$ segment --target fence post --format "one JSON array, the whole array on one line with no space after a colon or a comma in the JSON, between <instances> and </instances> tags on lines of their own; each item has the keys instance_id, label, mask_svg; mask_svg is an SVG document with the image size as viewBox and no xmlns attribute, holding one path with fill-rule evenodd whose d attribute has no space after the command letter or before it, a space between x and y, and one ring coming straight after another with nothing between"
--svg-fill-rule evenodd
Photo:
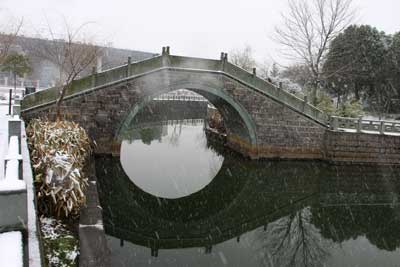
<instances>
[{"instance_id":1,"label":"fence post","mask_svg":"<svg viewBox=\"0 0 400 267\"><path fill-rule=\"evenodd\" d=\"M131 57L128 57L127 66L127 72L126 76L129 77L131 73Z\"/></svg>"},{"instance_id":2,"label":"fence post","mask_svg":"<svg viewBox=\"0 0 400 267\"><path fill-rule=\"evenodd\" d=\"M221 66L221 71L225 71L225 66L226 68L228 54L227 53L221 52L221 58L220 56Z\"/></svg>"},{"instance_id":3,"label":"fence post","mask_svg":"<svg viewBox=\"0 0 400 267\"><path fill-rule=\"evenodd\" d=\"M94 66L92 69L91 85L93 89L96 85L96 69Z\"/></svg>"},{"instance_id":4,"label":"fence post","mask_svg":"<svg viewBox=\"0 0 400 267\"><path fill-rule=\"evenodd\" d=\"M385 128L384 130L385 126L384 121L380 121L379 129L379 133L382 134L384 134Z\"/></svg>"},{"instance_id":5,"label":"fence post","mask_svg":"<svg viewBox=\"0 0 400 267\"><path fill-rule=\"evenodd\" d=\"M162 48L162 66L165 67L169 66L170 64L170 57L169 59L170 53L170 47L168 46Z\"/></svg>"},{"instance_id":6,"label":"fence post","mask_svg":"<svg viewBox=\"0 0 400 267\"><path fill-rule=\"evenodd\" d=\"M308 97L306 94L303 99L302 111L304 112L305 108L305 107L308 103Z\"/></svg>"},{"instance_id":7,"label":"fence post","mask_svg":"<svg viewBox=\"0 0 400 267\"><path fill-rule=\"evenodd\" d=\"M358 120L357 131L357 133L360 133L362 129L362 116L360 116Z\"/></svg>"},{"instance_id":8,"label":"fence post","mask_svg":"<svg viewBox=\"0 0 400 267\"><path fill-rule=\"evenodd\" d=\"M8 144L10 141L11 136L17 136L18 138L19 144L21 144L21 120L19 119L17 119L13 118L15 119L10 119L8 122Z\"/></svg>"},{"instance_id":9,"label":"fence post","mask_svg":"<svg viewBox=\"0 0 400 267\"><path fill-rule=\"evenodd\" d=\"M9 115L11 115L12 101L12 89L10 89L9 92Z\"/></svg>"},{"instance_id":10,"label":"fence post","mask_svg":"<svg viewBox=\"0 0 400 267\"><path fill-rule=\"evenodd\" d=\"M331 129L335 131L339 130L338 129L338 118L336 116L332 116L331 119Z\"/></svg>"}]
</instances>

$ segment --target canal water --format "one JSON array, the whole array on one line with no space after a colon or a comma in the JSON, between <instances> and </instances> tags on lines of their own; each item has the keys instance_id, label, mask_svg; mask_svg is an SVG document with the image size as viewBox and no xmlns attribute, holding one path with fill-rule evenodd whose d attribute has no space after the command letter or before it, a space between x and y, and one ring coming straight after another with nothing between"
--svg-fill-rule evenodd
<instances>
[{"instance_id":1,"label":"canal water","mask_svg":"<svg viewBox=\"0 0 400 267\"><path fill-rule=\"evenodd\" d=\"M204 131L204 112L183 115L171 114L140 116L121 138L121 150L119 156L96 156L96 164L100 201L102 205L106 236L111 255L112 266L319 266L400 266L400 208L398 201L400 186L400 169L391 167L354 165L334 166L322 162L302 161L252 161L227 150L220 144L214 142Z\"/></svg>"}]
</instances>

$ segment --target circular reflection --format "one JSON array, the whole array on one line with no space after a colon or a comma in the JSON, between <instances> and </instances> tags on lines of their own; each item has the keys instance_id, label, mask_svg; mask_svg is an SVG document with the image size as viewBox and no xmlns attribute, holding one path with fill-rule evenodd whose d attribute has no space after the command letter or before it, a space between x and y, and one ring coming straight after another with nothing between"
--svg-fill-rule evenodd
<instances>
[{"instance_id":1,"label":"circular reflection","mask_svg":"<svg viewBox=\"0 0 400 267\"><path fill-rule=\"evenodd\" d=\"M121 149L120 158L122 167L132 182L146 192L158 197L173 199L184 197L199 191L211 182L221 168L223 161L223 157L213 150L207 147L207 143L206 136L203 129L203 120L185 120L181 121L170 121L143 126L139 126L132 130L132 134L130 140L124 140L121 145Z\"/></svg>"}]
</instances>

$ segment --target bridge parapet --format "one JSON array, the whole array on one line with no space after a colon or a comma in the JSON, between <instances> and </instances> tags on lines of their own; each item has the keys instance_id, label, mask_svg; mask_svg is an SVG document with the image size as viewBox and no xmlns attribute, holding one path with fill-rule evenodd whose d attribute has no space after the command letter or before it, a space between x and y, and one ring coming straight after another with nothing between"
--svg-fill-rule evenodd
<instances>
[{"instance_id":1,"label":"bridge parapet","mask_svg":"<svg viewBox=\"0 0 400 267\"><path fill-rule=\"evenodd\" d=\"M377 120L371 120L361 119L363 117L355 118L332 116L330 120L330 126L331 130L336 131L344 131L362 133L362 132L367 133L383 134L400 135L400 122L393 121Z\"/></svg>"},{"instance_id":2,"label":"bridge parapet","mask_svg":"<svg viewBox=\"0 0 400 267\"><path fill-rule=\"evenodd\" d=\"M226 73L232 78L246 83L246 85L260 92L265 94L279 102L283 103L296 111L303 114L312 119L320 123L325 125L328 123L329 119L326 113L323 112L308 102L307 98L301 99L294 95L253 74L242 69L234 64L228 63L224 71Z\"/></svg>"},{"instance_id":3,"label":"bridge parapet","mask_svg":"<svg viewBox=\"0 0 400 267\"><path fill-rule=\"evenodd\" d=\"M180 70L223 74L249 87L255 91L275 100L304 115L323 125L327 125L328 121L328 116L323 112L308 103L307 99L301 99L286 91L261 78L256 76L255 72L251 73L243 69L228 62L226 53L220 60L186 57L169 55L169 49L164 48L162 55L145 60L133 63L128 59L128 63L124 65L87 76L74 81L66 93L66 98L79 94L83 94L89 91L97 89L117 83L125 81L159 71L167 69L172 70ZM22 110L26 111L38 107L54 103L59 95L59 88L54 87L31 94L25 97L22 103Z\"/></svg>"}]
</instances>

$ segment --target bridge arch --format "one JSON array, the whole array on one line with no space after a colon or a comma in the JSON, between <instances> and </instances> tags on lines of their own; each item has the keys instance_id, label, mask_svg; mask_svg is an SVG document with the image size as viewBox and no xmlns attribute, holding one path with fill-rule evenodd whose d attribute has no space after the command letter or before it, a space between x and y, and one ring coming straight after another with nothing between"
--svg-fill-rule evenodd
<instances>
[{"instance_id":1,"label":"bridge arch","mask_svg":"<svg viewBox=\"0 0 400 267\"><path fill-rule=\"evenodd\" d=\"M128 64L83 78L74 82L66 93L61 110L66 117L81 124L88 132L91 138L98 144L95 151L100 154L119 154L120 143L115 138L134 117L143 106L157 95L179 89L188 89L204 96L220 110L227 127L227 145L236 151L252 158L280 158L321 159L325 158L325 139L327 116L304 100L300 99L260 78L254 73L250 73L228 62L225 57L218 60L174 56L164 53L160 56L138 62ZM54 117L56 113L55 104L59 90L55 87L24 97L21 108L23 117L28 120L32 118L43 116Z\"/></svg>"},{"instance_id":2,"label":"bridge arch","mask_svg":"<svg viewBox=\"0 0 400 267\"><path fill-rule=\"evenodd\" d=\"M162 94L181 89L192 91L202 96L215 106L221 114L227 127L228 133L235 134L241 137L253 146L257 146L256 126L251 116L247 110L231 96L222 89L199 82L190 82L188 83L181 83L164 87L165 85L161 84L158 86L152 88L151 93L143 97L138 101L132 105L130 109L122 120L120 124L116 129L115 138L118 139L122 132L128 129L135 117L139 112L142 109L156 97Z\"/></svg>"}]
</instances>

